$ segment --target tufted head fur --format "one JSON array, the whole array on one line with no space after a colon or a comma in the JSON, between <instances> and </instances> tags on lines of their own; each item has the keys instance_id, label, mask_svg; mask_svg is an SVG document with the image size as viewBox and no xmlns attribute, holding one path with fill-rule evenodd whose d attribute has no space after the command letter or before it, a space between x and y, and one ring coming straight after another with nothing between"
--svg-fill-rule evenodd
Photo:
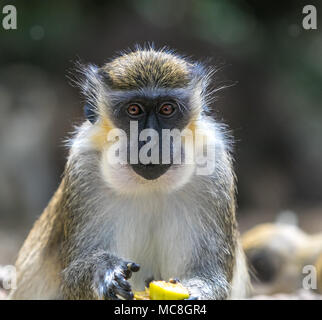
<instances>
[{"instance_id":1,"label":"tufted head fur","mask_svg":"<svg viewBox=\"0 0 322 320\"><path fill-rule=\"evenodd\" d=\"M96 112L104 111L99 107L109 102L108 96L112 101L114 91L137 90L141 90L145 88L154 88L173 89L186 88L195 92L200 100L198 104L196 102L194 107L198 113L211 102L212 97L212 93L209 89L210 80L214 70L205 66L198 62L191 61L187 58L179 55L170 50L166 49L155 50L153 47L145 48L137 47L136 51L130 51L122 53L101 67L92 64L86 65L79 63L77 65L77 71L81 76L75 81L81 88L86 100Z\"/></svg>"}]
</instances>

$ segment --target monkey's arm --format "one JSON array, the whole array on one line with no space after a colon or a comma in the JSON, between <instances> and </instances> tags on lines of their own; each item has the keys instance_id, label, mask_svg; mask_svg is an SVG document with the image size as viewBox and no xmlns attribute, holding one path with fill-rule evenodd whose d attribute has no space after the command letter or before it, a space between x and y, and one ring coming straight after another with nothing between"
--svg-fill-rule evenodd
<instances>
[{"instance_id":1,"label":"monkey's arm","mask_svg":"<svg viewBox=\"0 0 322 320\"><path fill-rule=\"evenodd\" d=\"M187 276L181 279L182 284L188 289L192 298L203 300L222 300L226 299L230 296L232 277L233 279L233 273L235 262L234 251L235 253L235 242L232 240L230 246L215 246L210 243L204 248L198 248L199 255L193 258L189 267L190 271L187 271Z\"/></svg>"},{"instance_id":2,"label":"monkey's arm","mask_svg":"<svg viewBox=\"0 0 322 320\"><path fill-rule=\"evenodd\" d=\"M133 299L133 295L130 284L127 280L131 277L132 272L135 272L139 270L139 265L128 261L125 261L103 250L97 249L88 256L75 259L62 271L62 284L63 298L68 299L118 299L119 296L125 299Z\"/></svg>"},{"instance_id":3,"label":"monkey's arm","mask_svg":"<svg viewBox=\"0 0 322 320\"><path fill-rule=\"evenodd\" d=\"M205 300L222 300L227 299L229 292L229 284L225 278L221 277L210 279L204 276L195 276L188 279L184 279L180 282L189 290L191 300L192 299Z\"/></svg>"}]
</instances>

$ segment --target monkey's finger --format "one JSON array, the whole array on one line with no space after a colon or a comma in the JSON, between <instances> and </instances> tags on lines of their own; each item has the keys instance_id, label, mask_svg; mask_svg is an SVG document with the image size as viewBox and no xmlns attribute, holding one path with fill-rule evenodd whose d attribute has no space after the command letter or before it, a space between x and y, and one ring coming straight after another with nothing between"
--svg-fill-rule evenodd
<instances>
[{"instance_id":1,"label":"monkey's finger","mask_svg":"<svg viewBox=\"0 0 322 320\"><path fill-rule=\"evenodd\" d=\"M170 281L168 282L175 284L180 282L181 281L177 278L172 278L168 280Z\"/></svg>"},{"instance_id":2,"label":"monkey's finger","mask_svg":"<svg viewBox=\"0 0 322 320\"><path fill-rule=\"evenodd\" d=\"M132 271L126 268L127 269L123 269L122 271L122 275L123 274L125 279L127 280L131 278L132 274Z\"/></svg>"},{"instance_id":3,"label":"monkey's finger","mask_svg":"<svg viewBox=\"0 0 322 320\"><path fill-rule=\"evenodd\" d=\"M103 298L106 300L120 300L115 293L111 288L105 287L104 291L103 292Z\"/></svg>"},{"instance_id":4,"label":"monkey's finger","mask_svg":"<svg viewBox=\"0 0 322 320\"><path fill-rule=\"evenodd\" d=\"M116 295L121 297L127 300L133 300L134 296L133 292L128 290L124 290L124 289L118 286L116 286L114 290L114 291Z\"/></svg>"},{"instance_id":5,"label":"monkey's finger","mask_svg":"<svg viewBox=\"0 0 322 320\"><path fill-rule=\"evenodd\" d=\"M133 262L131 262L127 264L128 271L129 270L131 270L133 272L138 272L140 269L140 265Z\"/></svg>"},{"instance_id":6,"label":"monkey's finger","mask_svg":"<svg viewBox=\"0 0 322 320\"><path fill-rule=\"evenodd\" d=\"M119 275L115 275L115 280L116 284L114 285L118 286L123 289L129 291L131 291L131 287L130 283L126 280L125 280L123 276Z\"/></svg>"}]
</instances>

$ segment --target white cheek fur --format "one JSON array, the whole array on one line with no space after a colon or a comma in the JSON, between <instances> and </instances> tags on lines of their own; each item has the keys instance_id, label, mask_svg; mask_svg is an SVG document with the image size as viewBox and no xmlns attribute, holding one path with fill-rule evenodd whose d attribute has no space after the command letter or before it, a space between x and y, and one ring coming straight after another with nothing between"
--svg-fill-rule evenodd
<instances>
[{"instance_id":1,"label":"white cheek fur","mask_svg":"<svg viewBox=\"0 0 322 320\"><path fill-rule=\"evenodd\" d=\"M183 187L190 179L194 173L195 167L193 164L187 165L176 165L175 167L171 167L167 172L157 179L153 180L146 180L135 173L132 169L130 165L112 164L108 161L108 153L106 149L102 153L100 167L102 175L108 186L120 194L129 195L134 195L147 194L157 192L169 193Z\"/></svg>"}]
</instances>

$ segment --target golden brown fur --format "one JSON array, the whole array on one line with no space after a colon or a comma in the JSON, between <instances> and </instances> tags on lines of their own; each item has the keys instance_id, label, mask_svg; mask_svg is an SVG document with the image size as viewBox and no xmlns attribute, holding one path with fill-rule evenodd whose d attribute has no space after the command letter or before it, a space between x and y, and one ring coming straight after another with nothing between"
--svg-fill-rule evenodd
<instances>
[{"instance_id":1,"label":"golden brown fur","mask_svg":"<svg viewBox=\"0 0 322 320\"><path fill-rule=\"evenodd\" d=\"M314 265L319 255L322 251L322 234L309 235L296 226L280 223L266 223L254 227L246 232L242 238L243 247L251 267L254 272L254 294L273 294L283 292L287 294L303 287L302 281L304 276L303 268L308 265Z\"/></svg>"},{"instance_id":2,"label":"golden brown fur","mask_svg":"<svg viewBox=\"0 0 322 320\"><path fill-rule=\"evenodd\" d=\"M166 88L177 88L186 86L189 81L189 66L192 66L184 60L180 59L173 55L164 51L140 50L120 57L105 65L102 69L106 72L109 77L112 88L117 89L124 89L128 90L140 88L146 86L156 86Z\"/></svg>"},{"instance_id":3,"label":"golden brown fur","mask_svg":"<svg viewBox=\"0 0 322 320\"><path fill-rule=\"evenodd\" d=\"M62 198L63 182L57 191L39 219L37 220L20 251L16 262L17 274L17 285L19 289L11 293L11 298L18 299L41 299L45 297L50 298L57 298L57 292L60 285L58 276L61 269L61 263L59 253L59 248L64 231L63 227L64 215L64 210L61 203ZM36 294L31 297L29 295L30 289Z\"/></svg>"}]
</instances>

